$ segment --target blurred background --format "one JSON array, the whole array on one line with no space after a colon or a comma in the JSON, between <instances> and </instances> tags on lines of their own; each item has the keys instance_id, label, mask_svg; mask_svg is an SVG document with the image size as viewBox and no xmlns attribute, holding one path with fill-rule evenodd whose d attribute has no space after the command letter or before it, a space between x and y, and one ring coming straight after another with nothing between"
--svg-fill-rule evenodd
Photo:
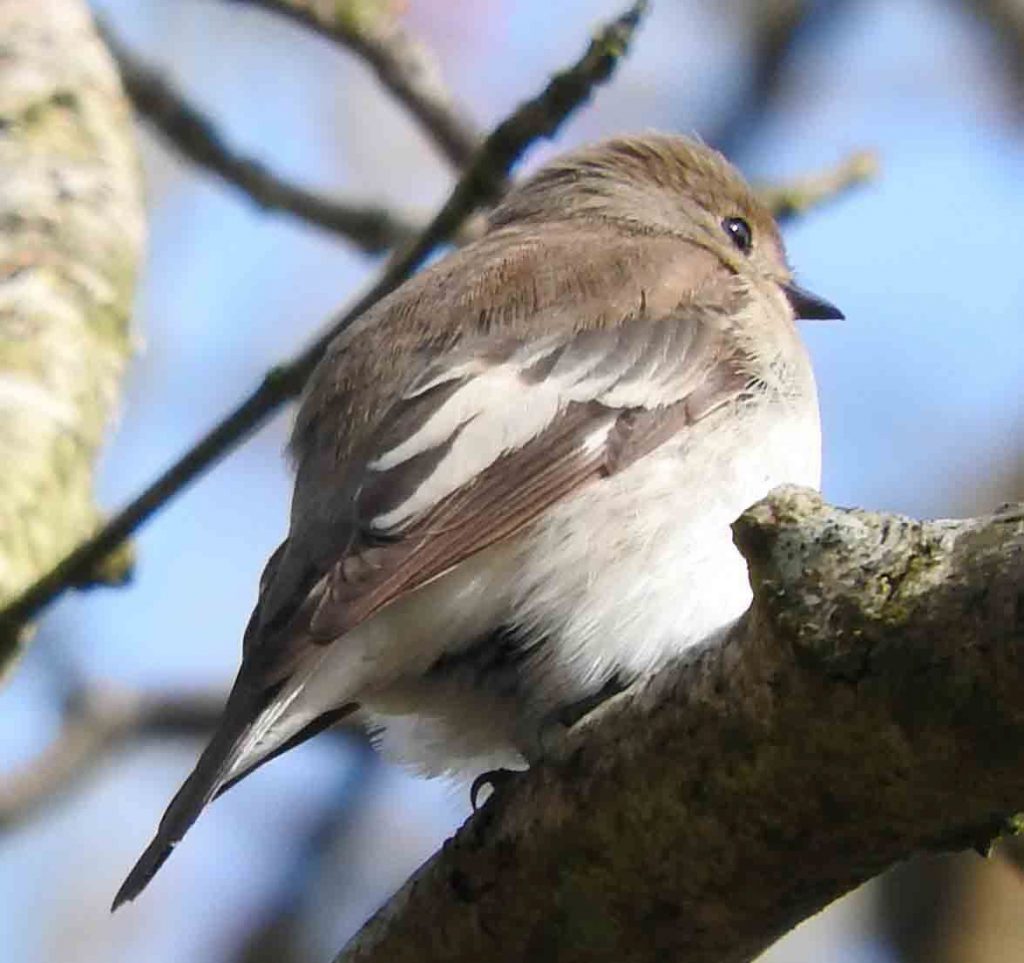
<instances>
[{"instance_id":1,"label":"blurred background","mask_svg":"<svg viewBox=\"0 0 1024 963\"><path fill-rule=\"evenodd\" d=\"M558 141L532 150L527 169L562 147L624 131L655 129L699 134L723 148L753 178L787 178L827 169L854 149L870 147L881 155L882 177L796 219L785 230L791 258L804 282L842 307L847 321L805 325L819 380L825 431L825 495L833 502L925 516L966 516L1024 496L1024 286L1018 232L1024 221L1024 12L1018 3L941 0L659 0L614 81L566 125ZM358 736L326 735L263 770L209 809L142 899L111 917L110 899L199 750L204 714L231 680L262 564L285 530L291 481L283 454L289 410L164 511L139 534L136 580L126 589L68 597L48 613L36 644L0 695L0 773L19 771L53 747L66 720L69 690L194 699L199 718L119 745L32 813L0 814L0 947L4 961L252 963L326 960L468 814L466 792L412 777L379 761ZM151 221L150 253L138 299L139 353L101 471L101 502L112 509L134 494L371 278L379 263L339 238L288 216L264 214L240 193L183 162L156 137L140 130ZM95 6L130 49L158 68L211 117L236 150L262 159L281 175L330 195L364 198L424 216L447 195L452 170L361 62L329 42L246 5L210 0L96 0ZM1024 959L1024 885L1009 859L965 856L917 861L841 901L770 950L770 961L983 963ZM620 11L623 0L405 0L401 22L436 53L447 85L484 130L579 54L597 22Z\"/></svg>"}]
</instances>

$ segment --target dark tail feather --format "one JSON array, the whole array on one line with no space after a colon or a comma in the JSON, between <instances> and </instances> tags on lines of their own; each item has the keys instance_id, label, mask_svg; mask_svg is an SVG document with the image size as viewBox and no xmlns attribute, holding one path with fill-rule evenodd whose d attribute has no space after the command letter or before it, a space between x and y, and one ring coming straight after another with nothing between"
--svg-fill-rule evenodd
<instances>
[{"instance_id":1,"label":"dark tail feather","mask_svg":"<svg viewBox=\"0 0 1024 963\"><path fill-rule=\"evenodd\" d=\"M341 707L333 709L315 718L302 729L270 752L259 758L251 765L222 783L215 791L212 799L217 799L244 778L270 761L298 746L344 719L359 708L359 703L349 703Z\"/></svg>"},{"instance_id":2,"label":"dark tail feather","mask_svg":"<svg viewBox=\"0 0 1024 963\"><path fill-rule=\"evenodd\" d=\"M250 689L237 685L229 697L219 727L201 756L195 768L174 797L163 816L153 839L136 863L114 898L112 911L139 895L164 863L174 847L193 824L201 812L217 793L231 764L235 749L257 713L260 702Z\"/></svg>"}]
</instances>

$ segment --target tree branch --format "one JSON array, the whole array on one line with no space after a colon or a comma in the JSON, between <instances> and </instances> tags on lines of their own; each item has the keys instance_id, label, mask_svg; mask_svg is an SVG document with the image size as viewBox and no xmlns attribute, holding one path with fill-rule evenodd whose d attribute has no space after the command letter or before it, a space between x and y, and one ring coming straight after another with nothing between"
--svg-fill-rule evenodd
<instances>
[{"instance_id":1,"label":"tree branch","mask_svg":"<svg viewBox=\"0 0 1024 963\"><path fill-rule=\"evenodd\" d=\"M283 210L349 240L366 253L375 255L411 241L424 227L380 205L337 202L297 186L275 175L254 159L239 155L223 141L212 121L188 101L171 83L125 48L106 24L100 24L101 34L119 67L123 84L138 113L180 153L196 165L208 169L248 195L257 205L268 210ZM863 182L877 177L878 159L868 151L854 153L833 170L778 185L766 185L760 193L780 221L789 220ZM459 239L470 240L473 232L464 232Z\"/></svg>"},{"instance_id":2,"label":"tree branch","mask_svg":"<svg viewBox=\"0 0 1024 963\"><path fill-rule=\"evenodd\" d=\"M566 71L555 76L539 96L523 104L488 136L440 211L413 244L387 266L375 284L304 350L267 374L260 385L215 427L94 535L75 549L0 613L0 656L20 627L89 571L199 475L266 422L286 402L296 396L332 340L417 269L435 248L447 241L478 206L494 201L505 188L510 171L526 148L539 138L552 136L568 115L587 100L595 87L609 78L627 48L647 6L645 0L636 0L624 14L597 34L580 60Z\"/></svg>"},{"instance_id":3,"label":"tree branch","mask_svg":"<svg viewBox=\"0 0 1024 963\"><path fill-rule=\"evenodd\" d=\"M776 184L768 184L758 187L758 194L779 222L784 224L804 214L809 210L838 197L855 187L878 178L880 166L877 155L871 151L857 151L846 158L833 168L817 173Z\"/></svg>"},{"instance_id":4,"label":"tree branch","mask_svg":"<svg viewBox=\"0 0 1024 963\"><path fill-rule=\"evenodd\" d=\"M0 785L0 830L7 830L39 815L48 806L64 797L117 748L131 741L155 737L193 736L205 737L212 731L222 712L224 693L141 694L96 687L76 691L68 700L58 736L45 751L20 769L6 775Z\"/></svg>"},{"instance_id":5,"label":"tree branch","mask_svg":"<svg viewBox=\"0 0 1024 963\"><path fill-rule=\"evenodd\" d=\"M50 806L65 798L119 749L129 744L152 739L190 738L206 740L212 734L221 718L226 697L223 691L139 692L81 683L73 687L64 702L60 728L56 737L40 754L12 772L5 774L0 784L0 832L17 827L42 814ZM360 724L344 720L329 731L348 739L357 739L370 751L369 736Z\"/></svg>"},{"instance_id":6,"label":"tree branch","mask_svg":"<svg viewBox=\"0 0 1024 963\"><path fill-rule=\"evenodd\" d=\"M398 5L390 0L229 0L276 14L337 43L363 59L375 73L381 83L413 116L456 170L461 170L474 157L480 140L475 127L456 105L442 82L438 65L427 49L408 35L397 22Z\"/></svg>"},{"instance_id":7,"label":"tree branch","mask_svg":"<svg viewBox=\"0 0 1024 963\"><path fill-rule=\"evenodd\" d=\"M92 467L117 401L121 374L131 350L130 321L136 271L143 250L144 214L128 109L115 72L80 0L6 0L0 7L0 264L0 608L55 565L100 523L92 497ZM76 571L69 584L124 581L130 561L127 553L102 565L99 556ZM19 651L22 635L11 631L0 646L0 676Z\"/></svg>"},{"instance_id":8,"label":"tree branch","mask_svg":"<svg viewBox=\"0 0 1024 963\"><path fill-rule=\"evenodd\" d=\"M124 47L106 23L100 25L104 41L117 63L125 89L140 117L144 120L187 160L216 174L229 184L241 190L263 209L284 211L349 240L367 254L379 254L399 244L408 243L415 235L416 228L409 220L379 205L338 202L293 184L273 173L258 161L239 154L225 143L212 120L191 104L167 80Z\"/></svg>"},{"instance_id":9,"label":"tree branch","mask_svg":"<svg viewBox=\"0 0 1024 963\"><path fill-rule=\"evenodd\" d=\"M977 520L928 522L829 507L813 492L785 487L749 511L734 526L736 542L750 563L755 605L726 640L689 651L676 664L600 708L569 733L556 758L503 787L368 924L337 960L341 963L559 960L564 961L747 963L799 921L916 850L986 848L1024 802L1024 508Z\"/></svg>"}]
</instances>

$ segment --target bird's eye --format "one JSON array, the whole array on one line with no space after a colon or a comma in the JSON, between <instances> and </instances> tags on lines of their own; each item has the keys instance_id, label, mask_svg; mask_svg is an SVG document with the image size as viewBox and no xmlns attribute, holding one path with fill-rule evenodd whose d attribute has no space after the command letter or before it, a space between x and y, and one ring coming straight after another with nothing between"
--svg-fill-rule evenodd
<instances>
[{"instance_id":1,"label":"bird's eye","mask_svg":"<svg viewBox=\"0 0 1024 963\"><path fill-rule=\"evenodd\" d=\"M722 222L722 227L733 243L742 253L749 254L753 244L752 232L749 224L743 217L726 217Z\"/></svg>"}]
</instances>

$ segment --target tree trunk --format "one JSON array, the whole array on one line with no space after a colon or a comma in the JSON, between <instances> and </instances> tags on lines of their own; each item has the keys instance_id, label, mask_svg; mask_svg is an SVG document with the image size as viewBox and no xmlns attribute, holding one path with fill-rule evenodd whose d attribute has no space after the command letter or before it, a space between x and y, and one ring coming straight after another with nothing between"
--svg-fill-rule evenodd
<instances>
[{"instance_id":1,"label":"tree trunk","mask_svg":"<svg viewBox=\"0 0 1024 963\"><path fill-rule=\"evenodd\" d=\"M120 378L131 349L130 320L135 281L143 245L144 217L130 112L111 61L95 33L86 6L78 0L4 0L0 5L0 610L93 529L99 518L92 498L94 461L117 400ZM18 652L20 637L0 638L0 673ZM94 573L94 580L116 580L126 573L123 558Z\"/></svg>"}]
</instances>

